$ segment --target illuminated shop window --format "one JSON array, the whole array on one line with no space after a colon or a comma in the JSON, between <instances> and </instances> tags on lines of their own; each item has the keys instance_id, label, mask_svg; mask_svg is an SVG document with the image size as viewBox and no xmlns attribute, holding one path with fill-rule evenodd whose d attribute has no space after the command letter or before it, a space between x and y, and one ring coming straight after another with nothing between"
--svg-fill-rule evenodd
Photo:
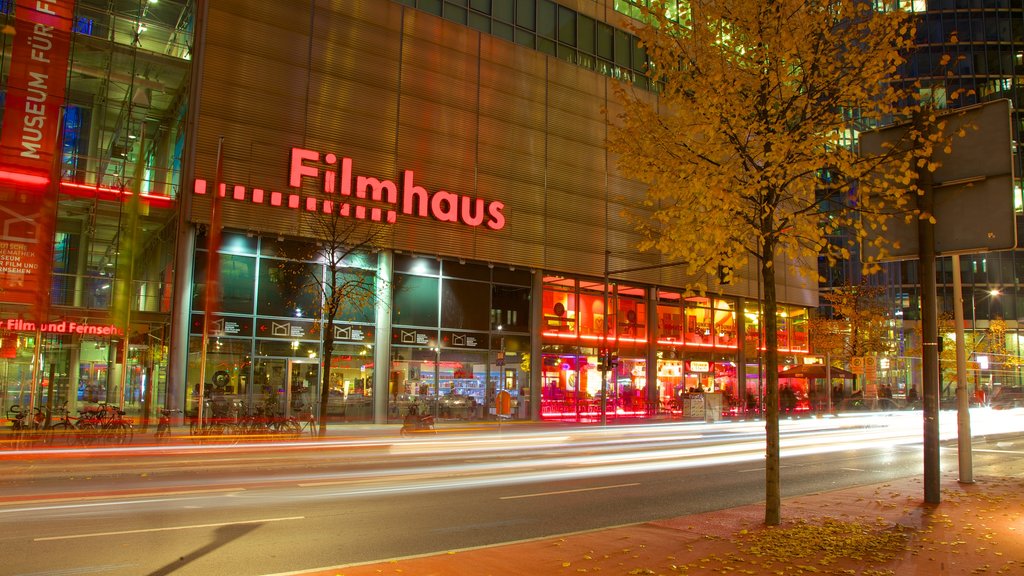
<instances>
[{"instance_id":1,"label":"illuminated shop window","mask_svg":"<svg viewBox=\"0 0 1024 576\"><path fill-rule=\"evenodd\" d=\"M577 334L578 309L577 296L575 292L575 281L559 277L546 277L544 286L542 307L543 307L543 328L544 335L562 338L575 338Z\"/></svg>"}]
</instances>

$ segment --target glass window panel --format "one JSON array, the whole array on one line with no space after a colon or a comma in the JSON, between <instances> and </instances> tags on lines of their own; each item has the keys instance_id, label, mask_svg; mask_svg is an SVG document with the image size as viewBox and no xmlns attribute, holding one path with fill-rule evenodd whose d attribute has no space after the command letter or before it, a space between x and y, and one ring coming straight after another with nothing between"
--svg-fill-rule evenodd
<instances>
[{"instance_id":1,"label":"glass window panel","mask_svg":"<svg viewBox=\"0 0 1024 576\"><path fill-rule=\"evenodd\" d=\"M471 9L481 12L485 14L491 14L491 0L470 0L469 5Z\"/></svg>"},{"instance_id":2,"label":"glass window panel","mask_svg":"<svg viewBox=\"0 0 1024 576\"><path fill-rule=\"evenodd\" d=\"M571 46L575 46L577 41L576 24L577 16L576 12L563 6L558 6L558 41Z\"/></svg>"},{"instance_id":3,"label":"glass window panel","mask_svg":"<svg viewBox=\"0 0 1024 576\"><path fill-rule=\"evenodd\" d=\"M297 260L306 260L311 261L315 259L317 250L315 245L309 242L299 240L283 239L280 240L267 237L262 237L260 245L260 253L265 256L269 256Z\"/></svg>"},{"instance_id":4,"label":"glass window panel","mask_svg":"<svg viewBox=\"0 0 1024 576\"><path fill-rule=\"evenodd\" d=\"M809 326L807 309L796 307L790 307L790 321L792 341L792 349L796 351L808 351L808 334Z\"/></svg>"},{"instance_id":5,"label":"glass window panel","mask_svg":"<svg viewBox=\"0 0 1024 576\"><path fill-rule=\"evenodd\" d=\"M388 419L401 421L412 407L418 414L436 414L436 380L440 369L439 350L432 348L400 348L393 348L389 377Z\"/></svg>"},{"instance_id":6,"label":"glass window panel","mask_svg":"<svg viewBox=\"0 0 1024 576\"><path fill-rule=\"evenodd\" d=\"M471 419L482 416L482 411L478 406L484 405L494 392L496 383L500 377L497 366L491 366L491 374L487 373L488 357L487 352L475 352L445 349L441 351L438 373L438 381L437 416L446 419Z\"/></svg>"},{"instance_id":7,"label":"glass window panel","mask_svg":"<svg viewBox=\"0 0 1024 576\"><path fill-rule=\"evenodd\" d=\"M621 30L615 30L614 37L614 60L616 64L622 67L630 68L630 60L632 48L632 36Z\"/></svg>"},{"instance_id":8,"label":"glass window panel","mask_svg":"<svg viewBox=\"0 0 1024 576\"><path fill-rule=\"evenodd\" d=\"M440 272L440 263L435 258L421 257L419 256L415 257L407 255L396 255L394 261L394 268L395 272L420 275L430 275L437 276Z\"/></svg>"},{"instance_id":9,"label":"glass window panel","mask_svg":"<svg viewBox=\"0 0 1024 576\"><path fill-rule=\"evenodd\" d=\"M322 266L300 262L269 260L261 260L259 267L259 281L257 311L258 315L287 317L314 318L319 316L321 302L319 288L316 283L321 282Z\"/></svg>"},{"instance_id":10,"label":"glass window panel","mask_svg":"<svg viewBox=\"0 0 1024 576\"><path fill-rule=\"evenodd\" d=\"M577 60L576 57L576 50L572 47L561 44L557 44L557 57L568 62L575 64Z\"/></svg>"},{"instance_id":11,"label":"glass window panel","mask_svg":"<svg viewBox=\"0 0 1024 576\"><path fill-rule=\"evenodd\" d=\"M787 306L780 304L776 315L778 324L777 328L778 344L779 349L787 349L790 347L789 328L789 314Z\"/></svg>"},{"instance_id":12,"label":"glass window panel","mask_svg":"<svg viewBox=\"0 0 1024 576\"><path fill-rule=\"evenodd\" d=\"M491 306L491 329L496 330L500 325L503 331L510 332L529 332L530 302L530 289L525 287L517 287L498 285L494 285L491 290L492 295Z\"/></svg>"},{"instance_id":13,"label":"glass window panel","mask_svg":"<svg viewBox=\"0 0 1024 576\"><path fill-rule=\"evenodd\" d=\"M375 322L376 290L376 276L373 271L363 270L345 270L339 271L338 280L333 284L341 290L341 299L338 312L335 320L341 321L367 323L371 324ZM332 293L334 286L330 286L331 282L329 279L325 284L325 288L328 294Z\"/></svg>"},{"instance_id":14,"label":"glass window panel","mask_svg":"<svg viewBox=\"0 0 1024 576\"><path fill-rule=\"evenodd\" d=\"M572 292L546 285L543 296L543 312L544 324L541 329L546 333L555 333L561 335L576 335L577 312L576 295Z\"/></svg>"},{"instance_id":15,"label":"glass window panel","mask_svg":"<svg viewBox=\"0 0 1024 576\"><path fill-rule=\"evenodd\" d=\"M514 29L511 25L496 21L492 21L492 27L491 31L493 35L510 41L514 41Z\"/></svg>"},{"instance_id":16,"label":"glass window panel","mask_svg":"<svg viewBox=\"0 0 1024 576\"><path fill-rule=\"evenodd\" d=\"M678 303L674 304L660 303L657 308L658 312L658 337L660 341L666 341L679 342L683 340L683 330L682 313Z\"/></svg>"},{"instance_id":17,"label":"glass window panel","mask_svg":"<svg viewBox=\"0 0 1024 576\"><path fill-rule=\"evenodd\" d=\"M225 254L220 254L220 269L221 299L217 306L222 313L236 313L253 314L253 303L256 262L255 258ZM203 310L205 306L206 273L208 258L208 252L197 252L194 260L193 293L193 310Z\"/></svg>"},{"instance_id":18,"label":"glass window panel","mask_svg":"<svg viewBox=\"0 0 1024 576\"><path fill-rule=\"evenodd\" d=\"M534 0L518 0L516 3L516 25L529 30L535 30L536 26L536 8Z\"/></svg>"},{"instance_id":19,"label":"glass window panel","mask_svg":"<svg viewBox=\"0 0 1024 576\"><path fill-rule=\"evenodd\" d=\"M396 274L393 283L393 299L392 320L393 324L398 325L437 327L438 323L438 298L439 280L435 278L420 277L403 274Z\"/></svg>"},{"instance_id":20,"label":"glass window panel","mask_svg":"<svg viewBox=\"0 0 1024 576\"><path fill-rule=\"evenodd\" d=\"M596 67L596 60L591 54L586 54L581 51L578 54L578 64L583 67L587 69L594 70Z\"/></svg>"},{"instance_id":21,"label":"glass window panel","mask_svg":"<svg viewBox=\"0 0 1024 576\"><path fill-rule=\"evenodd\" d=\"M616 334L616 308L614 294L609 293L606 302L604 293L580 293L579 300L580 304L579 313L579 329L581 336L587 335L599 338L606 334L610 337Z\"/></svg>"},{"instance_id":22,"label":"glass window panel","mask_svg":"<svg viewBox=\"0 0 1024 576\"><path fill-rule=\"evenodd\" d=\"M515 269L507 269L502 267L498 267L492 270L492 275L493 281L508 284L513 284L523 286L532 286L533 275L529 270Z\"/></svg>"},{"instance_id":23,"label":"glass window panel","mask_svg":"<svg viewBox=\"0 0 1024 576\"><path fill-rule=\"evenodd\" d=\"M487 289L488 284L462 280L445 279L442 283L442 303L441 326L445 328L451 328L484 331L489 328L490 295Z\"/></svg>"},{"instance_id":24,"label":"glass window panel","mask_svg":"<svg viewBox=\"0 0 1024 576\"><path fill-rule=\"evenodd\" d=\"M516 28L514 33L515 37L515 43L532 48L535 46L535 38L533 34L520 28Z\"/></svg>"},{"instance_id":25,"label":"glass window panel","mask_svg":"<svg viewBox=\"0 0 1024 576\"><path fill-rule=\"evenodd\" d=\"M515 4L514 0L491 0L491 13L494 18L509 23L514 23Z\"/></svg>"},{"instance_id":26,"label":"glass window panel","mask_svg":"<svg viewBox=\"0 0 1024 576\"><path fill-rule=\"evenodd\" d=\"M319 341L295 341L271 339L256 339L256 356L298 357L309 358L311 351L314 355L319 354Z\"/></svg>"},{"instance_id":27,"label":"glass window panel","mask_svg":"<svg viewBox=\"0 0 1024 576\"><path fill-rule=\"evenodd\" d=\"M702 346L709 346L713 345L712 326L712 311L709 298L703 297L692 297L685 300L684 309L685 322L684 327L684 337L687 344Z\"/></svg>"},{"instance_id":28,"label":"glass window panel","mask_svg":"<svg viewBox=\"0 0 1024 576\"><path fill-rule=\"evenodd\" d=\"M328 412L329 416L340 416L345 422L372 422L373 347L368 345L341 345L335 347L331 365L329 383Z\"/></svg>"},{"instance_id":29,"label":"glass window panel","mask_svg":"<svg viewBox=\"0 0 1024 576\"><path fill-rule=\"evenodd\" d=\"M620 338L627 338L642 341L646 341L647 319L647 308L646 303L641 300L632 298L624 298L620 296L618 300L618 304L617 331Z\"/></svg>"},{"instance_id":30,"label":"glass window panel","mask_svg":"<svg viewBox=\"0 0 1024 576\"><path fill-rule=\"evenodd\" d=\"M491 275L491 271L486 265L476 264L464 264L454 261L447 260L442 263L442 275L448 277L486 281L490 280Z\"/></svg>"},{"instance_id":31,"label":"glass window panel","mask_svg":"<svg viewBox=\"0 0 1024 576\"><path fill-rule=\"evenodd\" d=\"M718 346L729 347L733 347L737 346L736 323L736 316L733 303L726 300L715 300L714 309L714 326L715 344Z\"/></svg>"},{"instance_id":32,"label":"glass window panel","mask_svg":"<svg viewBox=\"0 0 1024 576\"><path fill-rule=\"evenodd\" d=\"M257 254L257 237L239 233L224 232L222 236L221 247L220 251L234 254L253 255Z\"/></svg>"},{"instance_id":33,"label":"glass window panel","mask_svg":"<svg viewBox=\"0 0 1024 576\"><path fill-rule=\"evenodd\" d=\"M537 44L536 48L540 51L550 55L556 55L556 45L554 41L541 37L537 37Z\"/></svg>"},{"instance_id":34,"label":"glass window panel","mask_svg":"<svg viewBox=\"0 0 1024 576\"><path fill-rule=\"evenodd\" d=\"M578 28L577 47L583 52L592 54L595 50L595 20L586 16L578 15Z\"/></svg>"},{"instance_id":35,"label":"glass window panel","mask_svg":"<svg viewBox=\"0 0 1024 576\"><path fill-rule=\"evenodd\" d=\"M640 72L645 72L647 59L645 48L639 43L635 37L631 37L632 43L632 68Z\"/></svg>"},{"instance_id":36,"label":"glass window panel","mask_svg":"<svg viewBox=\"0 0 1024 576\"><path fill-rule=\"evenodd\" d=\"M215 338L208 342L206 356L206 382L203 387L203 396L208 400L203 412L211 413L214 398L218 399L218 408L223 408L247 390L250 374L252 341L248 339ZM199 381L201 369L202 337L190 337L189 342L187 377L189 384L189 394L186 407L186 414L195 414L198 408L199 390Z\"/></svg>"},{"instance_id":37,"label":"glass window panel","mask_svg":"<svg viewBox=\"0 0 1024 576\"><path fill-rule=\"evenodd\" d=\"M611 61L613 54L614 31L612 27L602 22L597 22L597 34L596 38L597 54L600 58Z\"/></svg>"},{"instance_id":38,"label":"glass window panel","mask_svg":"<svg viewBox=\"0 0 1024 576\"><path fill-rule=\"evenodd\" d=\"M752 357L756 355L758 349L761 345L760 324L759 325L760 313L758 302L754 301L746 301L744 307L745 352L748 357Z\"/></svg>"},{"instance_id":39,"label":"glass window panel","mask_svg":"<svg viewBox=\"0 0 1024 576\"><path fill-rule=\"evenodd\" d=\"M485 33L490 33L491 29L491 19L487 16L472 12L468 13L468 20L467 22L470 27Z\"/></svg>"},{"instance_id":40,"label":"glass window panel","mask_svg":"<svg viewBox=\"0 0 1024 576\"><path fill-rule=\"evenodd\" d=\"M467 24L467 12L466 8L446 3L444 9L444 18L460 24Z\"/></svg>"},{"instance_id":41,"label":"glass window panel","mask_svg":"<svg viewBox=\"0 0 1024 576\"><path fill-rule=\"evenodd\" d=\"M421 10L439 16L442 14L442 4L441 0L418 0L417 7Z\"/></svg>"}]
</instances>

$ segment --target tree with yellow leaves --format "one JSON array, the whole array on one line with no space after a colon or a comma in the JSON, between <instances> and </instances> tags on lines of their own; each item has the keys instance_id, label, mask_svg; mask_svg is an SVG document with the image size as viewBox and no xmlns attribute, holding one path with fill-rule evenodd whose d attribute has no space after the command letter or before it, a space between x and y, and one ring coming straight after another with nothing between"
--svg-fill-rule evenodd
<instances>
[{"instance_id":1,"label":"tree with yellow leaves","mask_svg":"<svg viewBox=\"0 0 1024 576\"><path fill-rule=\"evenodd\" d=\"M909 153L891 149L873 156L859 156L851 145L856 132L890 122L892 118L910 118L918 107L915 99L890 82L912 45L914 23L904 11L876 11L863 0L652 0L643 20L631 26L647 56L654 94L622 84L615 86L616 101L622 106L612 114L608 144L623 174L648 184L644 213L636 215L637 227L645 234L642 246L686 262L691 277L717 277L717 270L742 270L749 258L756 262L764 296L766 391L766 525L780 524L776 265L784 263L806 273L813 270L821 253L831 260L850 257L849 246L828 241L842 226L863 237L868 228L882 226L876 212L911 205L918 167L912 155L930 153L931 148L918 142ZM874 180L871 186L853 185L892 160L898 179ZM687 288L700 292L707 288L697 282ZM928 140L933 130L917 140Z\"/></svg>"}]
</instances>

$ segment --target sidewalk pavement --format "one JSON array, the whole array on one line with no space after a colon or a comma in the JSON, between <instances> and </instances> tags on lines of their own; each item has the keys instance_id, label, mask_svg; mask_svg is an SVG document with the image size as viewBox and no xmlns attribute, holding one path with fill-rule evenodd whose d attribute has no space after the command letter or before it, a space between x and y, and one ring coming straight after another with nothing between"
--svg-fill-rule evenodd
<instances>
[{"instance_id":1,"label":"sidewalk pavement","mask_svg":"<svg viewBox=\"0 0 1024 576\"><path fill-rule=\"evenodd\" d=\"M974 484L959 484L954 476L944 475L941 481L941 502L937 505L924 504L923 480L916 476L887 483L819 493L782 500L782 526L765 528L763 505L759 504L675 518L493 546L296 573L306 576L365 576L634 575L836 575L867 576L1024 575L1024 473L1006 477L977 477Z\"/></svg>"}]
</instances>

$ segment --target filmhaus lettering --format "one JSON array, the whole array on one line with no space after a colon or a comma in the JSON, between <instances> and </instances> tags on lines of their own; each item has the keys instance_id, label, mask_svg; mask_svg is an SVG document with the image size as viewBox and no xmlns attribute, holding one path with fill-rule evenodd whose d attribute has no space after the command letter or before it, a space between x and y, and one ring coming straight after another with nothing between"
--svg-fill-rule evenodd
<instances>
[{"instance_id":1,"label":"filmhaus lettering","mask_svg":"<svg viewBox=\"0 0 1024 576\"><path fill-rule=\"evenodd\" d=\"M387 223L395 223L399 214L427 218L474 227L485 226L493 230L499 230L505 227L504 203L438 190L432 193L422 186L415 184L414 170L403 170L400 187L392 180L353 174L353 159L330 153L322 154L316 151L296 147L291 150L289 169L289 188L301 189L305 178L315 180L326 198L307 196L294 192L267 191L260 188L247 189L244 185L233 185L229 194L227 183L216 183L216 194L223 198L311 212L336 213L342 216ZM208 182L203 179L195 179L194 194L205 196L208 192ZM388 207L363 205L363 201L371 201Z\"/></svg>"}]
</instances>

